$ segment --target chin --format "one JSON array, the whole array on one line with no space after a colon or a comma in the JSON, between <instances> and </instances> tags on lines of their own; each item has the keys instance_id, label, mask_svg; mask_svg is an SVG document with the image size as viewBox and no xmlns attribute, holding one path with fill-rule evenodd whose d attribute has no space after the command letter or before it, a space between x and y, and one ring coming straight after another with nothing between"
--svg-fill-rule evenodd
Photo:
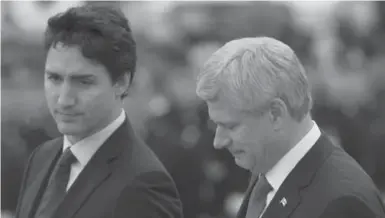
<instances>
[{"instance_id":1,"label":"chin","mask_svg":"<svg viewBox=\"0 0 385 218\"><path fill-rule=\"evenodd\" d=\"M59 123L58 122L57 127L60 133L62 133L64 135L77 135L81 134L82 130L81 129L78 125L73 124Z\"/></svg>"},{"instance_id":2,"label":"chin","mask_svg":"<svg viewBox=\"0 0 385 218\"><path fill-rule=\"evenodd\" d=\"M250 170L251 167L249 165L246 160L243 160L245 159L235 157L235 162L238 166L247 170Z\"/></svg>"}]
</instances>

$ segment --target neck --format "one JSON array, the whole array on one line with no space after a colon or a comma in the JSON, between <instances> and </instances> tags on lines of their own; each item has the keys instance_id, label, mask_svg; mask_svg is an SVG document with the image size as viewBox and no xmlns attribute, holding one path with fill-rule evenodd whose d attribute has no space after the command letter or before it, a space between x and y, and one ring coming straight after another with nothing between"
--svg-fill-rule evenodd
<instances>
[{"instance_id":1,"label":"neck","mask_svg":"<svg viewBox=\"0 0 385 218\"><path fill-rule=\"evenodd\" d=\"M289 132L290 137L289 138L289 145L291 146L290 149L294 147L312 128L313 126L312 117L311 119L310 115L306 115L306 117L300 122L293 125L295 126L288 129L292 130Z\"/></svg>"},{"instance_id":2,"label":"neck","mask_svg":"<svg viewBox=\"0 0 385 218\"><path fill-rule=\"evenodd\" d=\"M294 121L286 124L286 127L282 129L279 134L274 137L274 142L272 142L271 146L275 146L276 149L269 151L265 153L265 161L266 165L261 167L257 169L251 169L252 174L255 176L259 173L263 173L265 174L271 170L279 160L297 144L311 129L313 125L310 115L308 115L300 122Z\"/></svg>"}]
</instances>

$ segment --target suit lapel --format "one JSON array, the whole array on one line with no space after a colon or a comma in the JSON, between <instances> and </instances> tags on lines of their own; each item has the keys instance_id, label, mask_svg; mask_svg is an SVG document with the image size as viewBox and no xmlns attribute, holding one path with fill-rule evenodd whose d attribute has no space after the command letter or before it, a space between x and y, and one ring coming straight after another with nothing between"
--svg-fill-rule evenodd
<instances>
[{"instance_id":1,"label":"suit lapel","mask_svg":"<svg viewBox=\"0 0 385 218\"><path fill-rule=\"evenodd\" d=\"M243 200L239 210L236 217L239 218L244 218L246 216L246 212L248 207L248 203L250 198L251 193L256 182L258 177L258 175L256 175L252 174L250 180L249 185L245 193L245 196Z\"/></svg>"},{"instance_id":2,"label":"suit lapel","mask_svg":"<svg viewBox=\"0 0 385 218\"><path fill-rule=\"evenodd\" d=\"M33 168L39 170L35 172L31 171L27 173L33 178L28 179L29 183L26 189L23 200L20 212L20 217L31 217L39 203L43 192L48 180L48 176L49 176L55 163L55 161L60 155L62 146L62 140L58 139L49 145L46 144L40 147L35 156L31 162Z\"/></svg>"},{"instance_id":3,"label":"suit lapel","mask_svg":"<svg viewBox=\"0 0 385 218\"><path fill-rule=\"evenodd\" d=\"M117 129L97 151L75 181L69 190L68 193L56 212L54 217L73 217L76 212L80 209L87 199L103 182L109 178L114 168L114 163L116 163L119 156L124 152L123 149L132 148L125 145L131 144L133 132L127 118L124 123Z\"/></svg>"},{"instance_id":4,"label":"suit lapel","mask_svg":"<svg viewBox=\"0 0 385 218\"><path fill-rule=\"evenodd\" d=\"M269 205L262 217L263 218L281 217L284 218L288 217L294 209L298 206L301 201L300 190L298 186L297 186L293 183L286 183L285 186L281 186L281 187Z\"/></svg>"},{"instance_id":5,"label":"suit lapel","mask_svg":"<svg viewBox=\"0 0 385 218\"><path fill-rule=\"evenodd\" d=\"M293 170L288 176L282 184L278 191L275 195L262 217L263 218L273 218L280 217L284 218L288 217L301 202L301 190L308 186L311 182L313 178L315 173L324 161L331 153L333 149L333 144L329 140L323 132L320 137L315 144L309 151L300 161Z\"/></svg>"}]
</instances>

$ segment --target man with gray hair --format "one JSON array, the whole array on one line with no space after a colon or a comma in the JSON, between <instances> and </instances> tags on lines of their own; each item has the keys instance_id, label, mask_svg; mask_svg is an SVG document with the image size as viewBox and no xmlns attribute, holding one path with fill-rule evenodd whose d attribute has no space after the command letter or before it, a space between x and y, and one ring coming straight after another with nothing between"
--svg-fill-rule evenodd
<instances>
[{"instance_id":1,"label":"man with gray hair","mask_svg":"<svg viewBox=\"0 0 385 218\"><path fill-rule=\"evenodd\" d=\"M363 170L356 161L339 147L334 145L312 119L310 113L312 106L311 90L303 67L293 50L285 44L275 39L267 37L237 39L227 43L212 55L203 67L197 83L197 95L207 103L211 120L217 124L214 142L214 147L218 149L226 148L234 157L236 164L251 172L251 180L237 217L242 218L284 218L288 217L295 218L373 218L385 217L385 209L381 202L379 193L371 179Z\"/></svg>"}]
</instances>

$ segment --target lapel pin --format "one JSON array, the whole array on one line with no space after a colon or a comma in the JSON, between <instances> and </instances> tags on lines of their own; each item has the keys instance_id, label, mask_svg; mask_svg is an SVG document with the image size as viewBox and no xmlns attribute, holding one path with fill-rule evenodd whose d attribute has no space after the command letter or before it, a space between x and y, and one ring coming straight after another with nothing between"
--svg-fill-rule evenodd
<instances>
[{"instance_id":1,"label":"lapel pin","mask_svg":"<svg viewBox=\"0 0 385 218\"><path fill-rule=\"evenodd\" d=\"M284 207L286 206L287 202L286 198L284 197L280 200L280 204Z\"/></svg>"}]
</instances>

